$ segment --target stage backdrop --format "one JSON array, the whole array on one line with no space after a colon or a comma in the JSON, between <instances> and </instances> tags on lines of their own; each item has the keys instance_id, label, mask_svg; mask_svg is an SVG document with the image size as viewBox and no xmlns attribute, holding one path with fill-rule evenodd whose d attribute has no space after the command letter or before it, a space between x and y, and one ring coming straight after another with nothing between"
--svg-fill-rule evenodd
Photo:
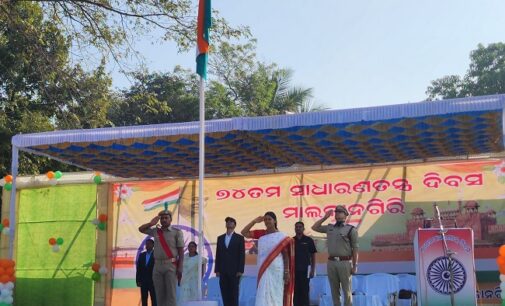
<instances>
[{"instance_id":1,"label":"stage backdrop","mask_svg":"<svg viewBox=\"0 0 505 306\"><path fill-rule=\"evenodd\" d=\"M476 264L481 284L476 293L480 300L487 303L497 300L499 293L496 289L498 284L498 276L494 259L497 253L497 246L503 244L505 237L505 160L487 160L485 161L386 167L318 172L299 174L284 174L207 179L205 187L205 256L209 258L209 265L205 273L205 279L212 275L216 236L224 233L224 217L231 216L237 220L237 233L254 218L271 210L277 215L280 230L290 234L294 233L294 223L300 220L306 223L306 233L316 239L318 250L324 254L326 246L324 237L310 231L310 226L323 215L326 210L331 210L337 205L345 205L350 213L349 222L358 228L360 248L360 273L384 272L399 273L414 273L413 241L415 230L433 216L433 202L437 203L446 222L472 228L474 232ZM124 303L121 297L130 299L133 291L138 295L135 285L135 259L143 248L144 236L137 231L138 226L151 220L163 207L163 203L168 202L169 208L174 214L174 223L184 231L186 242L194 240L198 223L198 181L181 180L113 184L114 225L113 230L113 303ZM247 241L246 248L248 254L255 254L255 241ZM247 258L251 268L254 264L254 255ZM323 264L325 255L318 257Z\"/></svg>"}]
</instances>

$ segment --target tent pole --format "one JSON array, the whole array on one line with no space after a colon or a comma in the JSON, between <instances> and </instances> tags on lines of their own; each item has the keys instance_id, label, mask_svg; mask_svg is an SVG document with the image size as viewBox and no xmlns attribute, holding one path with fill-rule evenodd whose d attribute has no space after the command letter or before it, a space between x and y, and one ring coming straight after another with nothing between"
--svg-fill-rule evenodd
<instances>
[{"instance_id":1,"label":"tent pole","mask_svg":"<svg viewBox=\"0 0 505 306\"><path fill-rule=\"evenodd\" d=\"M199 255L198 260L198 284L197 289L198 295L198 299L202 301L202 261L204 241L203 236L203 224L204 204L205 200L204 195L204 180L205 158L205 93L204 95L205 88L205 84L203 79L200 75L200 83L199 96L200 100L199 107L200 105L199 114L199 128L200 126L199 135L199 195L198 206L199 210L198 214L199 224L199 238L198 251Z\"/></svg>"},{"instance_id":2,"label":"tent pole","mask_svg":"<svg viewBox=\"0 0 505 306\"><path fill-rule=\"evenodd\" d=\"M18 173L18 160L19 160L18 156L19 150L15 145L12 145L12 153L11 172L12 178L13 176L12 183L12 188L10 196L9 220L10 222L9 245L9 249L8 258L13 260L14 252L14 241L16 225L16 219L15 221L16 213L16 184Z\"/></svg>"}]
</instances>

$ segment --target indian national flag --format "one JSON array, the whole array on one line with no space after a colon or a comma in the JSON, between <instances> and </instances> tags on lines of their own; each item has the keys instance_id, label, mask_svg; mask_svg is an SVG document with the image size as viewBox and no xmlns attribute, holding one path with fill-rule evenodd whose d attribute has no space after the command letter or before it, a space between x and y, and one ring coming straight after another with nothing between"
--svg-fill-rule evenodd
<instances>
[{"instance_id":1,"label":"indian national flag","mask_svg":"<svg viewBox=\"0 0 505 306\"><path fill-rule=\"evenodd\" d=\"M148 199L142 202L142 205L144 209L144 211L149 211L161 206L162 208L164 204L164 203L168 203L168 205L175 204L178 202L180 194L180 188L178 188L174 190L167 193L154 198Z\"/></svg>"},{"instance_id":2,"label":"indian national flag","mask_svg":"<svg viewBox=\"0 0 505 306\"><path fill-rule=\"evenodd\" d=\"M203 79L207 79L207 66L209 46L209 29L211 26L211 0L199 0L198 16L197 25L197 56L196 60L197 64L197 72Z\"/></svg>"}]
</instances>

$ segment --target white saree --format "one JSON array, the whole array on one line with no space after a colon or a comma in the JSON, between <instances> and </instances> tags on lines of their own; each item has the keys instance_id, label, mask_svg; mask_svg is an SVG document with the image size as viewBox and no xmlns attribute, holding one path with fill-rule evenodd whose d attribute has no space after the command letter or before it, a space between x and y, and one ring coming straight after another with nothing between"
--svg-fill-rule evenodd
<instances>
[{"instance_id":1,"label":"white saree","mask_svg":"<svg viewBox=\"0 0 505 306\"><path fill-rule=\"evenodd\" d=\"M281 252L270 264L263 274L258 284L255 306L283 306L284 280L284 264ZM268 256L278 245L282 241L287 237L284 233L277 232L261 236L258 241L258 250L257 265L259 269Z\"/></svg>"},{"instance_id":2,"label":"white saree","mask_svg":"<svg viewBox=\"0 0 505 306\"><path fill-rule=\"evenodd\" d=\"M194 256L190 257L188 253L184 255L183 269L183 273L181 281L181 285L179 289L178 304L182 304L183 302L192 301L198 300L198 267L199 255ZM208 260L204 257L202 259L202 263L205 267Z\"/></svg>"}]
</instances>

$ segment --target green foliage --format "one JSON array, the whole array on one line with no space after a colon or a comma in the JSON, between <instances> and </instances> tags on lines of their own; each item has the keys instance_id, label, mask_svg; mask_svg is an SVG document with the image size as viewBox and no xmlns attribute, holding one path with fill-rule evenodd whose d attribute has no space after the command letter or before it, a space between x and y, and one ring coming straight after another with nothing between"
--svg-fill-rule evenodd
<instances>
[{"instance_id":1,"label":"green foliage","mask_svg":"<svg viewBox=\"0 0 505 306\"><path fill-rule=\"evenodd\" d=\"M243 111L241 107L235 103L235 101L232 96L231 93L225 85L219 82L215 81L210 81L208 89L206 93L206 119L211 119L226 118L242 116L243 115Z\"/></svg>"},{"instance_id":2,"label":"green foliage","mask_svg":"<svg viewBox=\"0 0 505 306\"><path fill-rule=\"evenodd\" d=\"M42 9L36 2L0 2L0 136L0 174L9 173L11 148L10 143L11 137L19 133L30 133L48 131L55 129L88 128L102 126L107 123L106 112L111 81L101 66L91 72L86 72L79 66L72 66L69 62L69 42L52 22L44 20ZM44 172L56 168L67 171L68 166L59 166L57 162L31 155L20 154L20 174L27 174Z\"/></svg>"},{"instance_id":3,"label":"green foliage","mask_svg":"<svg viewBox=\"0 0 505 306\"><path fill-rule=\"evenodd\" d=\"M455 75L451 75L432 81L426 92L429 100L438 99L456 98L461 97L487 95L505 93L505 43L493 43L486 46L479 44L477 48L470 53L470 65L466 74L462 77Z\"/></svg>"},{"instance_id":4,"label":"green foliage","mask_svg":"<svg viewBox=\"0 0 505 306\"><path fill-rule=\"evenodd\" d=\"M211 72L217 80L212 82L208 94L213 105L219 104L212 99L219 99L227 105L236 105L232 110L233 115L256 116L273 115L312 110L306 105L311 105L312 89L292 87L291 83L293 72L288 69L278 68L276 64L269 64L256 60L256 41L252 39L245 43L236 45L225 42L219 44L212 54L210 62Z\"/></svg>"},{"instance_id":5,"label":"green foliage","mask_svg":"<svg viewBox=\"0 0 505 306\"><path fill-rule=\"evenodd\" d=\"M139 1L121 0L42 0L40 2L47 20L53 20L55 26L59 29L70 39L76 43L81 55L90 50L97 50L104 56L111 56L119 63L124 58L136 53L133 46L138 37L148 37L154 40L162 39L176 43L180 51L189 51L195 44L195 39L197 8L197 2L190 0L145 0ZM224 18L220 17L219 12L214 9L212 13L213 23L213 42L249 36L251 31L245 26L231 27Z\"/></svg>"},{"instance_id":6,"label":"green foliage","mask_svg":"<svg viewBox=\"0 0 505 306\"><path fill-rule=\"evenodd\" d=\"M121 92L116 98L109 111L109 118L114 126L120 126L164 123L173 122L182 122L198 120L198 108L199 104L198 87L198 81L195 74L183 69L176 67L172 73L166 73L162 74L158 73L149 74L145 73L137 73L135 76L135 84L128 89Z\"/></svg>"}]
</instances>

